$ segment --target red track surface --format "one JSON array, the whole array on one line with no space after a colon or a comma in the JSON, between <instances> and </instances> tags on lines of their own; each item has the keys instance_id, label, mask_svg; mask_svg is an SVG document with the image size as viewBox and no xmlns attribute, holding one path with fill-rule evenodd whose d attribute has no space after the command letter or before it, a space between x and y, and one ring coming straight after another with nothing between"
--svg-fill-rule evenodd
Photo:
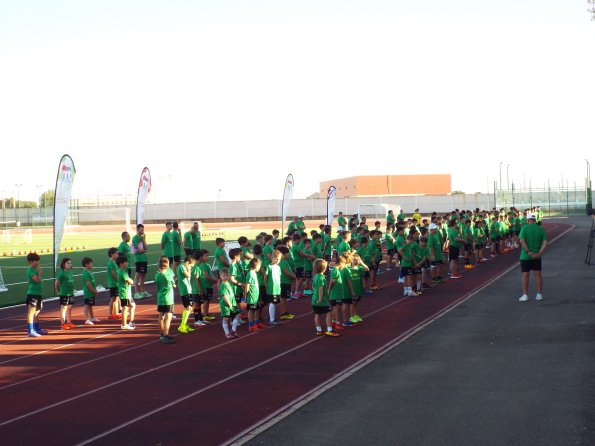
<instances>
[{"instance_id":1,"label":"red track surface","mask_svg":"<svg viewBox=\"0 0 595 446\"><path fill-rule=\"evenodd\" d=\"M497 276L518 261L518 250L490 261L473 270L464 272L464 278L440 285L418 297L404 299L394 271L379 276L383 290L363 299L361 310L365 322L345 330L340 338L313 337L313 319L308 298L288 304L297 318L263 332L248 334L245 326L240 329L241 338L229 341L225 339L219 321L188 335L176 336L177 345L163 345L158 340L154 298L138 301L135 332L118 331L119 324L104 322L90 328L81 327L69 332L59 332L57 303L47 303L42 315L42 324L51 334L38 339L24 338L24 307L0 311L0 402L3 409L0 418L0 438L2 444L28 443L49 445L92 444L142 444L211 445L224 443L261 422L388 343L427 323ZM571 225L546 225L551 239L567 230ZM82 322L82 309L80 305L72 309L75 321ZM106 306L99 304L96 316L105 318Z\"/></svg>"}]
</instances>

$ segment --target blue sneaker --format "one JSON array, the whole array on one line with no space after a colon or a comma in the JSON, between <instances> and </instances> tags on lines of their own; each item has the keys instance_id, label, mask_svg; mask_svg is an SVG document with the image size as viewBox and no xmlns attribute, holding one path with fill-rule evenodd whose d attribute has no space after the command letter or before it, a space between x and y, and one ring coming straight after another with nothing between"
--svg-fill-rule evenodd
<instances>
[{"instance_id":1,"label":"blue sneaker","mask_svg":"<svg viewBox=\"0 0 595 446\"><path fill-rule=\"evenodd\" d=\"M272 320L267 323L271 326L281 325L281 322L280 322L276 320Z\"/></svg>"},{"instance_id":2,"label":"blue sneaker","mask_svg":"<svg viewBox=\"0 0 595 446\"><path fill-rule=\"evenodd\" d=\"M354 324L354 323L350 321L346 321L341 324L345 327L353 326Z\"/></svg>"},{"instance_id":3,"label":"blue sneaker","mask_svg":"<svg viewBox=\"0 0 595 446\"><path fill-rule=\"evenodd\" d=\"M364 294L369 295L373 294L373 293L370 289L366 289L364 292Z\"/></svg>"}]
</instances>

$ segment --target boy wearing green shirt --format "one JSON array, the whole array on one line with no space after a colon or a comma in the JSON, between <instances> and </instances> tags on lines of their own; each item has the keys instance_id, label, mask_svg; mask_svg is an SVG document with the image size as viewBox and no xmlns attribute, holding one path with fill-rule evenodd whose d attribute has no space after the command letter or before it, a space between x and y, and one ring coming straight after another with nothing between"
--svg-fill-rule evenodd
<instances>
[{"instance_id":1,"label":"boy wearing green shirt","mask_svg":"<svg viewBox=\"0 0 595 446\"><path fill-rule=\"evenodd\" d=\"M414 269L416 265L413 254L414 236L410 234L406 238L405 244L398 250L401 257L401 269L405 277L404 288L404 296L415 296L419 295L413 290L413 283L415 274Z\"/></svg>"},{"instance_id":2,"label":"boy wearing green shirt","mask_svg":"<svg viewBox=\"0 0 595 446\"><path fill-rule=\"evenodd\" d=\"M192 271L194 264L194 257L190 256L186 256L183 263L182 261L176 271L177 276L178 288L183 307L182 318L181 322L178 328L178 332L185 334L191 333L195 330L188 325L188 318L193 309L195 303L192 291ZM173 271L171 271L171 275L173 276ZM173 311L173 302L172 304L172 313Z\"/></svg>"},{"instance_id":3,"label":"boy wearing green shirt","mask_svg":"<svg viewBox=\"0 0 595 446\"><path fill-rule=\"evenodd\" d=\"M121 330L135 330L134 319L135 303L131 295L131 285L135 282L128 276L128 260L122 256L117 258L116 262L118 266L118 276L117 280L118 286L118 296L119 296L122 309L122 321ZM129 311L130 313L130 322L127 323Z\"/></svg>"},{"instance_id":4,"label":"boy wearing green shirt","mask_svg":"<svg viewBox=\"0 0 595 446\"><path fill-rule=\"evenodd\" d=\"M327 268L327 262L322 259L317 259L314 264L313 269L315 275L313 281L312 307L314 315L314 323L317 337L318 336L326 335L332 337L336 337L340 335L333 331L326 280L324 273ZM320 319L320 315L325 315L325 321L326 329L323 331Z\"/></svg>"},{"instance_id":5,"label":"boy wearing green shirt","mask_svg":"<svg viewBox=\"0 0 595 446\"><path fill-rule=\"evenodd\" d=\"M85 325L93 325L97 323L101 321L94 317L93 308L95 304L95 297L97 293L95 277L92 272L93 264L93 260L88 257L84 257L82 260L83 271L82 275L84 302L84 307Z\"/></svg>"},{"instance_id":6,"label":"boy wearing green shirt","mask_svg":"<svg viewBox=\"0 0 595 446\"><path fill-rule=\"evenodd\" d=\"M266 285L266 292L267 290L266 300L262 299L264 304L269 303L269 325L277 325L281 324L275 319L275 306L280 303L281 287L281 275L280 262L283 254L278 250L275 250L272 255L271 262L267 267L264 273L264 281Z\"/></svg>"},{"instance_id":7,"label":"boy wearing green shirt","mask_svg":"<svg viewBox=\"0 0 595 446\"><path fill-rule=\"evenodd\" d=\"M174 261L173 256L173 236L172 232L173 228L173 222L166 222L166 231L162 234L161 243L161 249L164 257L168 258L170 266L173 266Z\"/></svg>"},{"instance_id":8,"label":"boy wearing green shirt","mask_svg":"<svg viewBox=\"0 0 595 446\"><path fill-rule=\"evenodd\" d=\"M151 294L146 291L145 286L145 277L148 270L148 260L147 256L148 248L143 224L137 224L137 233L132 239L132 243L131 250L134 255L135 261L135 270L136 272L134 281L135 287L135 295L134 297L138 299L146 297L151 297Z\"/></svg>"},{"instance_id":9,"label":"boy wearing green shirt","mask_svg":"<svg viewBox=\"0 0 595 446\"><path fill-rule=\"evenodd\" d=\"M39 337L48 332L40 328L39 321L39 314L42 308L42 293L41 268L39 264L40 256L36 253L29 253L27 256L27 261L29 265L27 272L28 285L26 301L27 313L28 337Z\"/></svg>"},{"instance_id":10,"label":"boy wearing green shirt","mask_svg":"<svg viewBox=\"0 0 595 446\"><path fill-rule=\"evenodd\" d=\"M118 320L121 318L119 310L118 285L117 282L118 267L115 260L118 258L118 248L113 247L108 250L107 275L107 285L110 293L109 312L108 320Z\"/></svg>"},{"instance_id":11,"label":"boy wearing green shirt","mask_svg":"<svg viewBox=\"0 0 595 446\"><path fill-rule=\"evenodd\" d=\"M203 321L210 321L215 320L215 317L209 314L209 305L213 295L213 284L217 282L212 273L211 267L208 260L209 251L202 249L197 252L197 260L201 270L200 282L204 293L200 301L202 305L201 311ZM195 323L197 318L195 313Z\"/></svg>"},{"instance_id":12,"label":"boy wearing green shirt","mask_svg":"<svg viewBox=\"0 0 595 446\"><path fill-rule=\"evenodd\" d=\"M221 238L216 238L215 242L216 244L216 248L214 253L215 259L215 264L217 271L218 271L224 268L228 268L230 265L230 261L225 250L225 239Z\"/></svg>"},{"instance_id":13,"label":"boy wearing green shirt","mask_svg":"<svg viewBox=\"0 0 595 446\"><path fill-rule=\"evenodd\" d=\"M181 260L181 256L183 244L183 241L180 228L178 222L173 222L172 238L173 248L173 270L175 271Z\"/></svg>"},{"instance_id":14,"label":"boy wearing green shirt","mask_svg":"<svg viewBox=\"0 0 595 446\"><path fill-rule=\"evenodd\" d=\"M528 291L530 270L533 270L536 283L536 296L535 300L540 301L543 299L542 293L543 281L541 272L542 268L541 257L547 246L548 242L547 234L543 228L536 223L536 214L527 214L527 225L522 228L519 236L519 240L522 247L520 258L523 294L519 299L520 303L528 300Z\"/></svg>"},{"instance_id":15,"label":"boy wearing green shirt","mask_svg":"<svg viewBox=\"0 0 595 446\"><path fill-rule=\"evenodd\" d=\"M163 256L159 261L159 269L155 276L154 281L157 292L157 310L159 314L158 320L160 332L160 340L162 343L169 344L175 343L175 340L169 336L170 327L172 316L174 300L174 274L170 267L169 260Z\"/></svg>"},{"instance_id":16,"label":"boy wearing green shirt","mask_svg":"<svg viewBox=\"0 0 595 446\"><path fill-rule=\"evenodd\" d=\"M281 313L280 320L287 320L295 318L295 316L287 311L287 300L291 294L291 289L292 281L296 280L296 276L290 262L290 248L282 246L277 249L282 255L279 265L281 272L280 282L281 286L280 301Z\"/></svg>"},{"instance_id":17,"label":"boy wearing green shirt","mask_svg":"<svg viewBox=\"0 0 595 446\"><path fill-rule=\"evenodd\" d=\"M124 230L121 235L122 240L117 249L120 256L124 256L127 260L130 266L132 262L132 256L131 249L129 244L131 239L130 234ZM128 269L128 275L131 276L132 274L131 269Z\"/></svg>"},{"instance_id":18,"label":"boy wearing green shirt","mask_svg":"<svg viewBox=\"0 0 595 446\"><path fill-rule=\"evenodd\" d=\"M219 272L221 282L219 288L219 299L220 311L222 318L222 324L226 339L232 339L238 337L237 331L238 321L236 317L239 313L239 311L235 297L235 292L232 285L229 280L230 278L229 272L227 268L222 268ZM229 320L232 319L232 332L229 331Z\"/></svg>"},{"instance_id":19,"label":"boy wearing green shirt","mask_svg":"<svg viewBox=\"0 0 595 446\"><path fill-rule=\"evenodd\" d=\"M71 314L72 305L75 303L74 294L74 281L72 271L72 261L68 258L63 258L60 265L60 270L56 276L55 287L56 292L60 298L60 307L61 329L66 330L76 328L76 325L72 323Z\"/></svg>"}]
</instances>

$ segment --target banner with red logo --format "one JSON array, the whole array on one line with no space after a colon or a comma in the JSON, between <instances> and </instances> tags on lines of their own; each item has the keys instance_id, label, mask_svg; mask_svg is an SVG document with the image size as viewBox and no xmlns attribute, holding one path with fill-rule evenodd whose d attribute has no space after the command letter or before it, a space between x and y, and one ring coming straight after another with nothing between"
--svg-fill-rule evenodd
<instances>
[{"instance_id":1,"label":"banner with red logo","mask_svg":"<svg viewBox=\"0 0 595 446\"><path fill-rule=\"evenodd\" d=\"M136 217L136 224L144 224L145 207L148 195L151 190L151 175L149 170L146 166L142 171L139 182L137 198Z\"/></svg>"},{"instance_id":2,"label":"banner with red logo","mask_svg":"<svg viewBox=\"0 0 595 446\"><path fill-rule=\"evenodd\" d=\"M69 211L72 187L76 171L72 158L68 155L64 155L60 160L57 177L54 198L54 224L53 241L54 247L53 251L54 261L54 278L56 274L58 259L58 254L60 249L61 241L67 217Z\"/></svg>"},{"instance_id":3,"label":"banner with red logo","mask_svg":"<svg viewBox=\"0 0 595 446\"><path fill-rule=\"evenodd\" d=\"M330 186L328 190L327 197L327 225L332 226L334 217L335 204L336 198L336 187L334 186Z\"/></svg>"},{"instance_id":4,"label":"banner with red logo","mask_svg":"<svg viewBox=\"0 0 595 446\"><path fill-rule=\"evenodd\" d=\"M284 189L283 199L282 206L282 234L285 234L284 227L285 221L288 213L289 205L292 199L294 186L294 180L292 174L289 174L287 177Z\"/></svg>"}]
</instances>

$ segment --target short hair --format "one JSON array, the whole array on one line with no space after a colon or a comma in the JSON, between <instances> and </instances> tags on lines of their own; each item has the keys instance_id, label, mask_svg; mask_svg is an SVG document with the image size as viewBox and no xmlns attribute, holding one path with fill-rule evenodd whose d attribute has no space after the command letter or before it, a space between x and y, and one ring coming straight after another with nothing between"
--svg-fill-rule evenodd
<instances>
[{"instance_id":1,"label":"short hair","mask_svg":"<svg viewBox=\"0 0 595 446\"><path fill-rule=\"evenodd\" d=\"M111 258L114 254L118 252L117 248L113 247L112 247L108 249L107 253L108 257L110 257Z\"/></svg>"},{"instance_id":2,"label":"short hair","mask_svg":"<svg viewBox=\"0 0 595 446\"><path fill-rule=\"evenodd\" d=\"M229 269L227 268L221 268L219 271L220 275L226 274L224 275L229 275Z\"/></svg>"},{"instance_id":3,"label":"short hair","mask_svg":"<svg viewBox=\"0 0 595 446\"><path fill-rule=\"evenodd\" d=\"M186 257L185 255L184 262L192 262L196 259L192 256L194 255L187 255Z\"/></svg>"},{"instance_id":4,"label":"short hair","mask_svg":"<svg viewBox=\"0 0 595 446\"><path fill-rule=\"evenodd\" d=\"M171 225L172 225L174 224L170 221L167 221L166 224L166 226Z\"/></svg>"},{"instance_id":5,"label":"short hair","mask_svg":"<svg viewBox=\"0 0 595 446\"><path fill-rule=\"evenodd\" d=\"M322 259L316 259L314 262L313 267L315 274L319 274L323 273L326 269L327 268L327 264L326 260Z\"/></svg>"},{"instance_id":6,"label":"short hair","mask_svg":"<svg viewBox=\"0 0 595 446\"><path fill-rule=\"evenodd\" d=\"M243 236L240 236L237 241L241 245L247 243L248 241L247 237Z\"/></svg>"},{"instance_id":7,"label":"short hair","mask_svg":"<svg viewBox=\"0 0 595 446\"><path fill-rule=\"evenodd\" d=\"M121 233L121 238L124 239L126 235L128 235L130 234L126 231L125 231Z\"/></svg>"},{"instance_id":8,"label":"short hair","mask_svg":"<svg viewBox=\"0 0 595 446\"><path fill-rule=\"evenodd\" d=\"M280 232L280 231L276 229L272 230L272 233L273 235L281 233Z\"/></svg>"},{"instance_id":9,"label":"short hair","mask_svg":"<svg viewBox=\"0 0 595 446\"><path fill-rule=\"evenodd\" d=\"M261 260L257 258L252 258L249 263L248 265L249 269L256 269L257 265L261 263Z\"/></svg>"},{"instance_id":10,"label":"short hair","mask_svg":"<svg viewBox=\"0 0 595 446\"><path fill-rule=\"evenodd\" d=\"M414 240L414 236L410 234L408 236L407 234L406 240L414 241L412 240Z\"/></svg>"},{"instance_id":11,"label":"short hair","mask_svg":"<svg viewBox=\"0 0 595 446\"><path fill-rule=\"evenodd\" d=\"M92 259L88 257L84 257L81 262L82 266L85 267L90 263L94 262L93 261Z\"/></svg>"},{"instance_id":12,"label":"short hair","mask_svg":"<svg viewBox=\"0 0 595 446\"><path fill-rule=\"evenodd\" d=\"M226 240L220 237L217 237L215 240L215 241L217 245L221 243L224 243L225 241Z\"/></svg>"},{"instance_id":13,"label":"short hair","mask_svg":"<svg viewBox=\"0 0 595 446\"><path fill-rule=\"evenodd\" d=\"M230 259L232 259L236 257L237 256L241 255L242 251L240 248L232 248L229 252L228 254Z\"/></svg>"},{"instance_id":14,"label":"short hair","mask_svg":"<svg viewBox=\"0 0 595 446\"><path fill-rule=\"evenodd\" d=\"M428 238L424 236L422 236L422 238L421 236L419 240L420 242L421 243L426 243L428 242Z\"/></svg>"},{"instance_id":15,"label":"short hair","mask_svg":"<svg viewBox=\"0 0 595 446\"><path fill-rule=\"evenodd\" d=\"M124 256L120 256L116 259L116 263L119 267L122 263L124 263L128 262L128 259Z\"/></svg>"},{"instance_id":16,"label":"short hair","mask_svg":"<svg viewBox=\"0 0 595 446\"><path fill-rule=\"evenodd\" d=\"M262 246L257 244L253 248L253 253L256 255L261 255L263 250Z\"/></svg>"},{"instance_id":17,"label":"short hair","mask_svg":"<svg viewBox=\"0 0 595 446\"><path fill-rule=\"evenodd\" d=\"M301 241L302 237L300 234L295 233L294 235L293 233L292 240L295 241Z\"/></svg>"},{"instance_id":18,"label":"short hair","mask_svg":"<svg viewBox=\"0 0 595 446\"><path fill-rule=\"evenodd\" d=\"M285 255L289 253L289 249L285 246L281 246L277 248L277 252L278 251L283 255Z\"/></svg>"},{"instance_id":19,"label":"short hair","mask_svg":"<svg viewBox=\"0 0 595 446\"><path fill-rule=\"evenodd\" d=\"M269 234L268 234L264 237L265 243L274 239L273 235Z\"/></svg>"},{"instance_id":20,"label":"short hair","mask_svg":"<svg viewBox=\"0 0 595 446\"><path fill-rule=\"evenodd\" d=\"M177 221L176 221L171 224L173 224L173 228L176 229L180 226L179 225Z\"/></svg>"},{"instance_id":21,"label":"short hair","mask_svg":"<svg viewBox=\"0 0 595 446\"><path fill-rule=\"evenodd\" d=\"M27 260L29 263L34 261L38 261L40 260L40 256L36 253L34 252L30 252L32 253L27 254Z\"/></svg>"},{"instance_id":22,"label":"short hair","mask_svg":"<svg viewBox=\"0 0 595 446\"><path fill-rule=\"evenodd\" d=\"M169 266L169 259L166 257L161 257L159 260L159 268L162 269Z\"/></svg>"},{"instance_id":23,"label":"short hair","mask_svg":"<svg viewBox=\"0 0 595 446\"><path fill-rule=\"evenodd\" d=\"M139 223L139 224L136 225L136 228L137 230L141 228L144 228L144 225Z\"/></svg>"}]
</instances>

